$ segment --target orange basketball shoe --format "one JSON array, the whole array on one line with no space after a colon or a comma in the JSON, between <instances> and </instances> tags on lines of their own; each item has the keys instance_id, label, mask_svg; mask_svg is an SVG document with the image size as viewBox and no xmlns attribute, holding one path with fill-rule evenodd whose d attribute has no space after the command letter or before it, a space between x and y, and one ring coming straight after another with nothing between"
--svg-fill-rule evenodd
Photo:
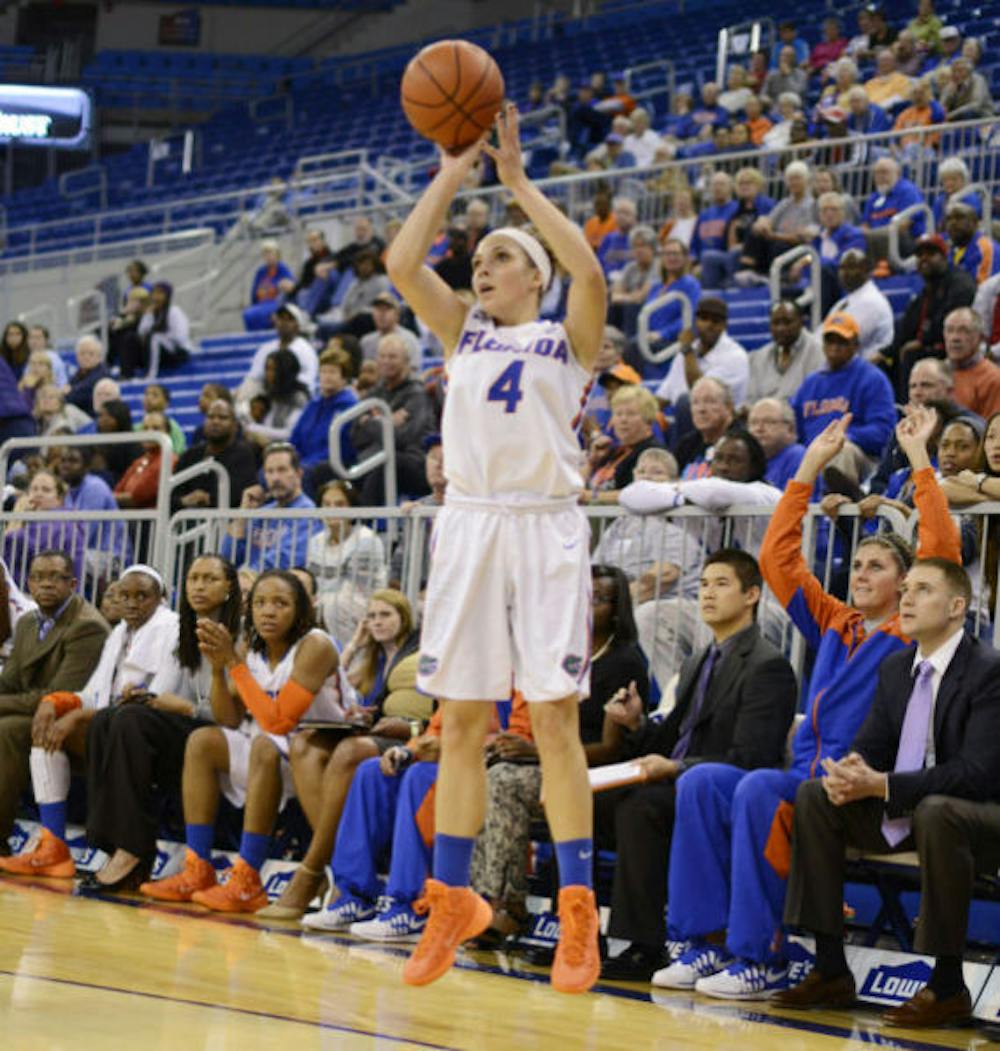
<instances>
[{"instance_id":1,"label":"orange basketball shoe","mask_svg":"<svg viewBox=\"0 0 1000 1051\"><path fill-rule=\"evenodd\" d=\"M52 834L48 829L42 828L40 839L32 850L12 857L0 858L0 870L13 875L40 876L56 878L75 878L76 868L68 846L65 841Z\"/></svg>"},{"instance_id":2,"label":"orange basketball shoe","mask_svg":"<svg viewBox=\"0 0 1000 1051\"><path fill-rule=\"evenodd\" d=\"M425 985L439 978L453 965L458 946L463 942L477 936L485 930L492 920L492 907L469 887L452 887L432 878L425 883L424 895L413 907L418 913L429 912L428 922L417 946L405 965L403 974L404 982L411 985Z\"/></svg>"},{"instance_id":3,"label":"orange basketball shoe","mask_svg":"<svg viewBox=\"0 0 1000 1051\"><path fill-rule=\"evenodd\" d=\"M211 863L201 858L189 848L185 856L185 863L183 869L174 875L163 879L142 883L139 888L139 893L152 899L170 902L189 902L195 892L207 890L217 885L215 870Z\"/></svg>"},{"instance_id":4,"label":"orange basketball shoe","mask_svg":"<svg viewBox=\"0 0 1000 1051\"><path fill-rule=\"evenodd\" d=\"M199 890L192 894L191 901L214 911L248 913L256 912L269 904L269 899L263 888L258 870L247 864L242 858L238 858L235 864L229 871L224 883L214 885L205 890Z\"/></svg>"},{"instance_id":5,"label":"orange basketball shoe","mask_svg":"<svg viewBox=\"0 0 1000 1051\"><path fill-rule=\"evenodd\" d=\"M601 967L598 943L599 921L594 893L591 889L581 886L569 886L561 889L558 898L558 912L560 923L560 936L550 977L552 987L561 992L579 993L588 991L598 979Z\"/></svg>"}]
</instances>

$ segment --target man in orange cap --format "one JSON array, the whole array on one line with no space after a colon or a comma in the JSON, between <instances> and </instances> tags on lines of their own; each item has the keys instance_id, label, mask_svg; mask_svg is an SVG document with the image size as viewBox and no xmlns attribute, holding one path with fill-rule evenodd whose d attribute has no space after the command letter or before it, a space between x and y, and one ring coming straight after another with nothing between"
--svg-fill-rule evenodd
<instances>
[{"instance_id":1,"label":"man in orange cap","mask_svg":"<svg viewBox=\"0 0 1000 1051\"><path fill-rule=\"evenodd\" d=\"M855 318L844 312L833 312L823 324L822 337L826 366L806 378L792 399L801 443L808 445L831 421L848 413L853 417L842 449L828 466L838 470L856 485L873 469L892 434L897 419L892 389L885 374L858 354L860 330Z\"/></svg>"}]
</instances>

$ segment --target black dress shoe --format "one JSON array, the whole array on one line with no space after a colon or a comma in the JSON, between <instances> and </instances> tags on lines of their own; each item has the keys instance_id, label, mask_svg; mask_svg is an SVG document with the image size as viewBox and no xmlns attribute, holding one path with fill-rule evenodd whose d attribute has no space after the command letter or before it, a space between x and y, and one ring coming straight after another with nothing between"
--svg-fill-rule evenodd
<instances>
[{"instance_id":1,"label":"black dress shoe","mask_svg":"<svg viewBox=\"0 0 1000 1051\"><path fill-rule=\"evenodd\" d=\"M127 893L136 891L140 885L149 879L152 866L150 862L141 860L135 864L131 870L118 880L112 883L106 883L98 880L95 873L89 873L78 882L78 890L86 894L104 894Z\"/></svg>"},{"instance_id":2,"label":"black dress shoe","mask_svg":"<svg viewBox=\"0 0 1000 1051\"><path fill-rule=\"evenodd\" d=\"M664 950L633 944L616 957L604 960L601 971L601 978L611 980L649 982L656 971L669 964L669 960Z\"/></svg>"}]
</instances>

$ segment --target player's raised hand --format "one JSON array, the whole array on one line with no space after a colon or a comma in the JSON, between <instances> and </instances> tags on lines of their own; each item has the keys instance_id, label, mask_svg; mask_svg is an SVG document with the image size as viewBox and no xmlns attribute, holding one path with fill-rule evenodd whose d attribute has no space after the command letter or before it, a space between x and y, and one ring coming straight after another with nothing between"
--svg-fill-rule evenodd
<instances>
[{"instance_id":1,"label":"player's raised hand","mask_svg":"<svg viewBox=\"0 0 1000 1051\"><path fill-rule=\"evenodd\" d=\"M830 422L812 441L808 447L804 459L809 461L817 471L822 470L842 449L846 440L846 435L853 418L852 413L847 413L837 419Z\"/></svg>"},{"instance_id":2,"label":"player's raised hand","mask_svg":"<svg viewBox=\"0 0 1000 1051\"><path fill-rule=\"evenodd\" d=\"M926 449L928 442L931 438L938 422L936 411L925 405L912 407L903 418L897 423L895 431L897 439L901 447L908 456L911 450Z\"/></svg>"},{"instance_id":3,"label":"player's raised hand","mask_svg":"<svg viewBox=\"0 0 1000 1051\"><path fill-rule=\"evenodd\" d=\"M454 173L464 178L479 160L483 149L484 137L476 141L464 148L453 152L439 147L439 165L442 172Z\"/></svg>"},{"instance_id":4,"label":"player's raised hand","mask_svg":"<svg viewBox=\"0 0 1000 1051\"><path fill-rule=\"evenodd\" d=\"M497 143L496 147L484 142L483 149L495 163L499 180L506 186L510 187L526 177L520 140L518 109L514 103L507 102L496 117L495 124Z\"/></svg>"}]
</instances>

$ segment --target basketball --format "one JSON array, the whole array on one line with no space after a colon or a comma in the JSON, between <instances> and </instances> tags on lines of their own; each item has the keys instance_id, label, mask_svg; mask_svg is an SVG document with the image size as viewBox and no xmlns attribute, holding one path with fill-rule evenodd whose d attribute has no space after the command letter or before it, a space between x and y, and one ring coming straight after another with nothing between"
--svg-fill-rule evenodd
<instances>
[{"instance_id":1,"label":"basketball","mask_svg":"<svg viewBox=\"0 0 1000 1051\"><path fill-rule=\"evenodd\" d=\"M401 81L401 102L405 113L415 131L450 151L458 151L476 141L492 124L501 107L505 92L504 79L494 59L480 46L461 40L445 40L426 46L409 62Z\"/></svg>"}]
</instances>

